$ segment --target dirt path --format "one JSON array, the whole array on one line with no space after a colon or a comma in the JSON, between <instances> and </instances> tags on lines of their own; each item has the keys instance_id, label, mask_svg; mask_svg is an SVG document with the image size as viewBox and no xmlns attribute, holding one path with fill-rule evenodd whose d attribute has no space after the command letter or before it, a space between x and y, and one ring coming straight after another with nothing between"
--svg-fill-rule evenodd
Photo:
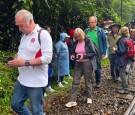
<instances>
[{"instance_id":1,"label":"dirt path","mask_svg":"<svg viewBox=\"0 0 135 115\"><path fill-rule=\"evenodd\" d=\"M124 114L126 111L132 100L130 99L124 99L118 98L116 97L120 94L117 93L117 88L122 84L119 82L108 80L109 72L109 67L105 67L107 68L103 68L102 75L101 86L98 90L98 88L93 88L93 94L92 99L93 103L88 105L86 102L86 98L85 96L86 92L85 91L84 85L85 84L81 83L80 89L77 96L77 103L78 105L76 107L68 108L65 107L65 103L69 102L68 101L68 97L67 94L69 94L69 90L64 90L64 92L65 96L62 95L62 96L59 95L51 96L45 99L45 106L44 106L46 113L46 115L124 115ZM133 96L135 96L134 95L131 91L129 94ZM133 76L134 74L131 76Z\"/></svg>"}]
</instances>

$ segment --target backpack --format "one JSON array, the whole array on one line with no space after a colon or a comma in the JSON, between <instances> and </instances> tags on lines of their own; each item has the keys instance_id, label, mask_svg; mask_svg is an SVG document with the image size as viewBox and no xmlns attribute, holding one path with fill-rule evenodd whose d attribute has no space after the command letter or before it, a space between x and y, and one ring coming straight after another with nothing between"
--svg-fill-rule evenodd
<instances>
[{"instance_id":1,"label":"backpack","mask_svg":"<svg viewBox=\"0 0 135 115\"><path fill-rule=\"evenodd\" d=\"M55 68L56 67L57 55L57 51L53 43L53 51L52 60L50 64L49 63L49 67ZM41 28L38 33L38 40L40 45L41 45L40 34L42 30L43 30L45 29Z\"/></svg>"},{"instance_id":2,"label":"backpack","mask_svg":"<svg viewBox=\"0 0 135 115\"><path fill-rule=\"evenodd\" d=\"M123 40L127 47L127 50L125 55L127 56L125 57L133 58L135 54L135 48L134 43L132 39L128 38L129 39L125 39Z\"/></svg>"}]
</instances>

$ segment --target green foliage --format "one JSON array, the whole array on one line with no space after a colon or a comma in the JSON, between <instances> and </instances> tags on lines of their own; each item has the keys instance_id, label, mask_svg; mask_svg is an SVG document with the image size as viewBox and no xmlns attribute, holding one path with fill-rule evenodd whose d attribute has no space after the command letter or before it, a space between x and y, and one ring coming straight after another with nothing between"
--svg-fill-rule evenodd
<instances>
[{"instance_id":1,"label":"green foliage","mask_svg":"<svg viewBox=\"0 0 135 115\"><path fill-rule=\"evenodd\" d=\"M0 12L1 19L0 22L1 23L0 28L2 29L0 32L0 48L4 50L10 49L11 50L16 50L20 40L20 34L17 27L14 24L14 19L15 13L19 10L23 8L31 11L34 15L34 19L36 23L43 27L43 26L47 24L47 25L51 26L52 32L52 36L54 40L55 42L57 37L58 39L59 37L59 33L65 31L65 32L69 30L70 29L75 29L76 27L80 27L84 30L88 25L88 20L89 16L94 15L98 16L98 21L100 22L103 20L110 19L112 16L111 12L110 14L111 8L111 0L104 0L104 2L101 0L90 0L92 1L86 0L11 0L13 1L5 0L0 0L0 5L4 12ZM6 22L5 19L9 19ZM8 7L3 7L6 5Z\"/></svg>"},{"instance_id":2,"label":"green foliage","mask_svg":"<svg viewBox=\"0 0 135 115\"><path fill-rule=\"evenodd\" d=\"M56 42L56 38L59 38L59 33L64 31L66 32L70 29L75 29L76 27L80 27L84 30L88 25L88 20L89 16L94 15L98 16L98 22L109 19L113 20L115 22L120 22L123 26L125 22L126 22L133 19L131 15L135 15L135 4L134 0L5 0L1 0L0 3L1 13L0 11L0 61L1 59L0 66L0 96L3 98L0 98L0 102L1 104L0 109L2 110L3 114L4 115L8 115L10 110L10 107L9 107L14 83L18 74L17 70L15 69L10 69L5 66L2 62L6 57L11 56L15 53L10 52L11 51L17 50L17 49L20 39L21 34L19 33L18 29L15 25L14 21L14 17L17 11L21 9L26 9L32 12L33 13L35 22L39 24L39 25L43 27L46 24L50 26L52 30L52 37ZM107 66L109 62L108 62L107 58L106 60L102 60L102 64L103 66ZM121 19L121 1L122 1L122 22ZM4 50L9 52L7 52L2 52L1 50ZM52 86L56 87L56 84Z\"/></svg>"},{"instance_id":3,"label":"green foliage","mask_svg":"<svg viewBox=\"0 0 135 115\"><path fill-rule=\"evenodd\" d=\"M39 24L41 26L47 25L51 26L52 32L52 36L55 42L57 37L58 39L59 37L59 33L65 31L65 32L69 30L70 29L75 29L76 27L80 27L84 30L88 25L88 20L89 16L94 15L98 16L98 22L109 19L115 21L113 22L118 22L124 25L126 21L132 20L135 15L134 10L135 12L135 7L133 7L135 4L134 0L82 0L9 0L1 0L0 2L0 6L2 11L0 13L0 24L1 22L0 29L1 27L0 34L0 49L5 50L5 51L9 49L12 50L16 50L20 40L20 34L17 27L15 26L14 21L14 17L17 11L21 9L25 9L29 10L34 14L34 18L35 22ZM122 2L122 6L121 8L121 4Z\"/></svg>"},{"instance_id":4,"label":"green foliage","mask_svg":"<svg viewBox=\"0 0 135 115\"><path fill-rule=\"evenodd\" d=\"M17 75L18 75L18 73L17 69L11 69L5 66L5 64L1 61L3 60L9 56L9 54L11 54L10 56L14 55L11 53L4 52L0 52L0 58L1 56L0 61L1 59L0 66L0 105L1 115L6 115L10 114L11 109L10 105L10 101L12 96L14 83L15 83Z\"/></svg>"},{"instance_id":5,"label":"green foliage","mask_svg":"<svg viewBox=\"0 0 135 115\"><path fill-rule=\"evenodd\" d=\"M106 59L102 59L101 63L101 67L102 66L104 67L109 66L109 59L107 57Z\"/></svg>"},{"instance_id":6,"label":"green foliage","mask_svg":"<svg viewBox=\"0 0 135 115\"><path fill-rule=\"evenodd\" d=\"M135 9L135 6L134 8L135 4L135 1L133 0L112 0L112 10L114 10L115 14L117 14L115 18L114 19L118 22L122 22L120 21L125 22L127 22L131 20L134 20L133 16L135 15L135 11L134 13Z\"/></svg>"}]
</instances>

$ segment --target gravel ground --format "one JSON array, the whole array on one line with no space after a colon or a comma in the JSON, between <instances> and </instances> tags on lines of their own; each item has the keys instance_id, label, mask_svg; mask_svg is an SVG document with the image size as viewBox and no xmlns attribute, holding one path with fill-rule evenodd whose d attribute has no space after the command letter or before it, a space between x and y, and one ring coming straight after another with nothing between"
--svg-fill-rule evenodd
<instances>
[{"instance_id":1,"label":"gravel ground","mask_svg":"<svg viewBox=\"0 0 135 115\"><path fill-rule=\"evenodd\" d=\"M77 106L70 108L66 108L64 104L68 102L68 96L61 96L59 95L51 96L45 99L45 103L44 107L46 112L46 115L124 115L124 114L126 111L132 100L132 99L127 100L123 99L117 98L118 92L117 94L117 89L121 84L121 83L117 81L108 80L109 76L109 67L105 67L104 69L103 67L102 76L101 85L99 89L94 87L93 90L92 100L92 104L87 104L85 94L86 96L85 88L83 83L81 83L80 89L77 96ZM69 90L64 90L65 95L66 94L69 94ZM133 96L135 96L134 95L131 91L129 94ZM132 74L132 77L134 77L134 74Z\"/></svg>"},{"instance_id":2,"label":"gravel ground","mask_svg":"<svg viewBox=\"0 0 135 115\"><path fill-rule=\"evenodd\" d=\"M118 93L117 92L118 89L117 89L121 84L121 83L117 81L108 80L110 74L109 73L109 67L105 67L103 68L102 69L102 77L101 84L100 88L93 88L92 103L93 104L87 104L86 101L87 98L85 97L86 93L84 85L83 80L82 80L77 97L77 106L70 108L66 108L64 104L68 102L68 98L69 90L71 89L61 89L63 90L63 94L53 94L50 96L45 97L44 102L44 109L46 112L46 114L44 115L124 115L129 106L132 101L132 99L127 99L127 100L119 98L117 98ZM132 71L132 73L130 76L130 81L135 82L135 71ZM128 93L132 96L134 96L135 94L135 93L131 92ZM134 88L133 84L128 87L133 88ZM13 111L11 114L12 115L16 115ZM134 68L133 70L135 70Z\"/></svg>"}]
</instances>

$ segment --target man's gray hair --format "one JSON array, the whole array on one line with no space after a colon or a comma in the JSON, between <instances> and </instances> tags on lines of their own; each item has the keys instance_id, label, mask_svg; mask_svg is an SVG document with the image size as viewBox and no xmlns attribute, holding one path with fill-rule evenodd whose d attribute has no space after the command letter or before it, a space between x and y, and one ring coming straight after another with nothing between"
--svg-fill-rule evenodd
<instances>
[{"instance_id":1,"label":"man's gray hair","mask_svg":"<svg viewBox=\"0 0 135 115\"><path fill-rule=\"evenodd\" d=\"M33 20L33 16L32 13L24 9L23 9L19 11L18 11L15 16L15 19L18 17L22 16L27 23L29 24L30 20L34 21Z\"/></svg>"},{"instance_id":2,"label":"man's gray hair","mask_svg":"<svg viewBox=\"0 0 135 115\"><path fill-rule=\"evenodd\" d=\"M91 18L95 18L96 23L97 21L97 17L95 16L90 16L89 19Z\"/></svg>"}]
</instances>

